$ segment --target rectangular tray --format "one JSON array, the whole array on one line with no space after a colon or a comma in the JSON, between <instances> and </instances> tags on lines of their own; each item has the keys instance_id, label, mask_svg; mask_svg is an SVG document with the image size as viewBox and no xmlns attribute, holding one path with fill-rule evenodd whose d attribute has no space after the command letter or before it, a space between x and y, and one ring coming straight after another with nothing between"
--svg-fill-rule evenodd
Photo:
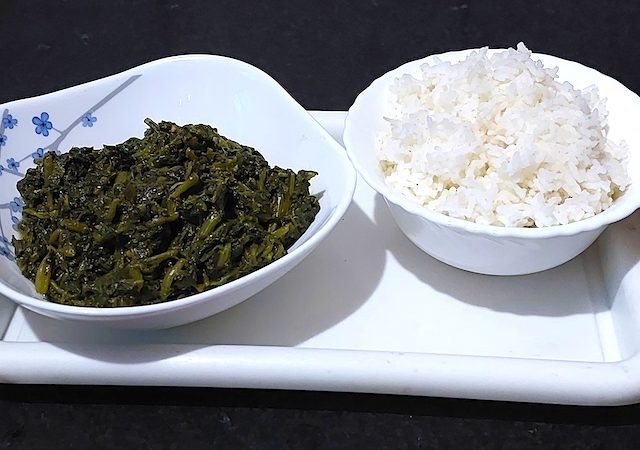
<instances>
[{"instance_id":1,"label":"rectangular tray","mask_svg":"<svg viewBox=\"0 0 640 450\"><path fill-rule=\"evenodd\" d=\"M400 394L587 405L635 404L640 398L640 323L638 261L640 257L640 213L612 226L585 253L556 269L528 276L496 277L472 274L446 266L418 250L396 227L382 198L359 179L354 201L344 218L327 240L295 269L261 293L234 308L200 322L168 330L139 332L99 329L41 317L0 298L0 383L198 386L293 389ZM312 112L319 122L341 143L344 112Z\"/></svg>"}]
</instances>

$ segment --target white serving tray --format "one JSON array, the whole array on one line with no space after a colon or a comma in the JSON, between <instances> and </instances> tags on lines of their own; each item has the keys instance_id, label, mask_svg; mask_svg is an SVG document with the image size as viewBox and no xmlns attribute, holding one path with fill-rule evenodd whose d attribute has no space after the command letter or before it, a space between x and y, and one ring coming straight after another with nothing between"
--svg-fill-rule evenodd
<instances>
[{"instance_id":1,"label":"white serving tray","mask_svg":"<svg viewBox=\"0 0 640 450\"><path fill-rule=\"evenodd\" d=\"M353 204L329 238L297 268L248 301L206 320L170 330L138 332L98 329L41 317L0 298L0 382L7 383L242 387L383 393L587 405L613 405L640 402L640 264L640 212L608 229L587 252L559 268L530 276L495 277L472 274L443 265L414 247L395 225L382 198L359 180ZM315 118L340 142L345 112L313 112Z\"/></svg>"}]
</instances>

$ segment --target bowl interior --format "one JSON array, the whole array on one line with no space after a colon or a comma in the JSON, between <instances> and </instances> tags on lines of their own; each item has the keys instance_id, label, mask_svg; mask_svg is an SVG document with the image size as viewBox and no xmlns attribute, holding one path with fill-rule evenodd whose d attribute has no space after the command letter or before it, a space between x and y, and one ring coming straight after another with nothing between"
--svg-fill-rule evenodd
<instances>
[{"instance_id":1,"label":"bowl interior","mask_svg":"<svg viewBox=\"0 0 640 450\"><path fill-rule=\"evenodd\" d=\"M378 165L376 150L379 140L379 136L385 125L384 117L387 113L387 88L402 74L421 75L420 66L426 63L434 64L435 58L455 63L463 60L473 49L436 55L407 63L381 76L359 95L350 110L346 120L344 136L345 146L356 169L370 186L382 194L389 200L408 211L442 224L473 231L481 231L499 235L532 236L548 234L552 228L557 232L559 227L520 229L478 225L474 223L446 216L426 209L414 203L387 186ZM531 58L541 60L545 67L559 67L559 81L569 81L574 87L582 89L595 84L598 88L600 96L607 99L609 138L617 142L625 140L629 148L628 172L632 183L626 192L611 207L594 217L561 227L568 233L582 229L595 229L606 223L611 223L624 218L640 206L640 135L637 131L640 111L640 97L615 80L581 64L547 55L534 53ZM488 50L490 54L501 50Z\"/></svg>"},{"instance_id":2,"label":"bowl interior","mask_svg":"<svg viewBox=\"0 0 640 450\"><path fill-rule=\"evenodd\" d=\"M349 203L355 182L354 171L342 149L272 78L252 66L229 58L207 55L192 55L159 60L104 79L43 96L0 105L3 120L0 135L4 136L0 150L0 240L0 279L9 289L5 294L12 296L11 292L38 297L31 282L22 276L15 263L11 239L15 232L15 223L20 219L22 206L15 184L45 151L65 152L73 146L100 146L119 143L132 136L141 137L146 127L142 121L148 117L155 121L168 120L179 124L204 123L216 127L221 134L260 151L271 164L296 170L305 169L315 170L319 175L312 180L311 192L322 195L320 201L321 209L313 224L289 252L294 253L330 222L336 222Z\"/></svg>"}]
</instances>

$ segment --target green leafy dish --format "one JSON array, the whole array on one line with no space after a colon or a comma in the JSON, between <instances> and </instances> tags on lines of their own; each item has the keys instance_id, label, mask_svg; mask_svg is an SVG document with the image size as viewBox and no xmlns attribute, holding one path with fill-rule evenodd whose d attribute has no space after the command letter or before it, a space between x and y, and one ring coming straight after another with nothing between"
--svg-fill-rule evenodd
<instances>
[{"instance_id":1,"label":"green leafy dish","mask_svg":"<svg viewBox=\"0 0 640 450\"><path fill-rule=\"evenodd\" d=\"M25 276L34 282L37 291L53 302L77 306L112 307L145 305L181 298L219 286L257 270L285 255L288 249L309 228L320 208L318 198L309 192L310 181L317 173L271 167L258 151L228 139L208 125L179 125L169 122L156 123L147 118L148 127L142 139L132 138L120 144L99 149L75 148L64 154L48 153L17 185L24 202L23 217L18 226L20 239L14 239L17 264Z\"/></svg>"}]
</instances>

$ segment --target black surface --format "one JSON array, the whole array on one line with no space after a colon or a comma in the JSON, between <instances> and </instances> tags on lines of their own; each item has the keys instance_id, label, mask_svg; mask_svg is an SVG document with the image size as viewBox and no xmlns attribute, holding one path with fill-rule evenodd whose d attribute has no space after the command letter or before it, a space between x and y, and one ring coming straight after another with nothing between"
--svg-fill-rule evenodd
<instances>
[{"instance_id":1,"label":"black surface","mask_svg":"<svg viewBox=\"0 0 640 450\"><path fill-rule=\"evenodd\" d=\"M5 409L0 426L0 448L123 448L330 448L516 448L607 449L640 448L639 407L592 408L359 394L186 388L42 387L0 387Z\"/></svg>"},{"instance_id":2,"label":"black surface","mask_svg":"<svg viewBox=\"0 0 640 450\"><path fill-rule=\"evenodd\" d=\"M533 50L579 61L618 79L634 91L640 93L640 1L555 1L467 2L439 1L268 2L119 0L98 2L32 0L28 2L8 1L0 2L0 103L48 92L105 76L160 57L184 53L215 53L239 58L268 72L308 109L346 109L361 90L382 73L406 61L432 53L488 45L495 47L513 46L522 40ZM640 448L640 407L586 408L356 394L211 389L5 386L0 386L0 448L274 448L395 448L434 447L463 448Z\"/></svg>"}]
</instances>

